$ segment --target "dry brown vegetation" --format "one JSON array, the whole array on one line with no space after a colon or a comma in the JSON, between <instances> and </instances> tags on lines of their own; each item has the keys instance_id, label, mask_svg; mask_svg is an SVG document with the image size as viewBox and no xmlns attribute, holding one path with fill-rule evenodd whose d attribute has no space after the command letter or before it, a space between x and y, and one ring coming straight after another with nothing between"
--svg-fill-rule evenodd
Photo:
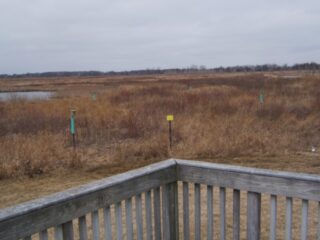
<instances>
[{"instance_id":1,"label":"dry brown vegetation","mask_svg":"<svg viewBox=\"0 0 320 240\"><path fill-rule=\"evenodd\" d=\"M228 159L234 157L267 157L287 155L310 151L311 147L319 145L320 127L319 115L320 103L319 76L304 76L294 79L288 79L260 74L242 74L222 76L206 75L168 76L166 80L163 76L148 76L110 80L106 79L66 80L36 80L26 81L22 80L1 82L0 89L46 89L57 90L57 97L47 101L27 101L18 99L7 102L0 102L0 178L5 178L45 173L56 169L77 168L97 168L105 166L118 165L134 166L140 163L147 163L170 157L205 159ZM70 109L76 109L77 149L73 151L68 130ZM169 151L166 114L173 114L175 118L173 125L174 137L174 148ZM259 92L263 87L265 94L265 102L262 106L258 100ZM98 92L96 101L92 100L89 93L94 90ZM69 94L72 85L79 94Z\"/></svg>"}]
</instances>

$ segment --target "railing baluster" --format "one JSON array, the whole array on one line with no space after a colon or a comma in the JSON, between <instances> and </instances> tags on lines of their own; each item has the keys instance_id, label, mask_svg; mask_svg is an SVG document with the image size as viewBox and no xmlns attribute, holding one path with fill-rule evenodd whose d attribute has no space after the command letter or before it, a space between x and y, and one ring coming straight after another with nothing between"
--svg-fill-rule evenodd
<instances>
[{"instance_id":1,"label":"railing baluster","mask_svg":"<svg viewBox=\"0 0 320 240\"><path fill-rule=\"evenodd\" d=\"M86 216L82 216L78 218L79 234L79 239L82 240L87 240L88 238L87 231Z\"/></svg>"},{"instance_id":2,"label":"railing baluster","mask_svg":"<svg viewBox=\"0 0 320 240\"><path fill-rule=\"evenodd\" d=\"M290 197L286 197L286 226L285 239L287 240L291 240L292 238L292 215L293 199Z\"/></svg>"},{"instance_id":3,"label":"railing baluster","mask_svg":"<svg viewBox=\"0 0 320 240\"><path fill-rule=\"evenodd\" d=\"M320 202L318 202L318 213L317 222L318 220L317 225L317 240L320 240Z\"/></svg>"},{"instance_id":4,"label":"railing baluster","mask_svg":"<svg viewBox=\"0 0 320 240\"><path fill-rule=\"evenodd\" d=\"M117 234L117 240L122 240L123 235L122 224L122 212L121 201L119 202L115 205L116 215Z\"/></svg>"},{"instance_id":5,"label":"railing baluster","mask_svg":"<svg viewBox=\"0 0 320 240\"><path fill-rule=\"evenodd\" d=\"M195 195L194 199L195 211L195 240L200 240L201 238L201 215L200 200L201 202L200 184L196 184L198 183L194 184L194 189Z\"/></svg>"},{"instance_id":6,"label":"railing baluster","mask_svg":"<svg viewBox=\"0 0 320 240\"><path fill-rule=\"evenodd\" d=\"M55 237L55 240L63 240L63 236L62 225L59 225L55 227L55 235L54 233Z\"/></svg>"},{"instance_id":7,"label":"railing baluster","mask_svg":"<svg viewBox=\"0 0 320 240\"><path fill-rule=\"evenodd\" d=\"M47 229L44 230L39 233L39 239L42 240L48 240L48 233Z\"/></svg>"},{"instance_id":8,"label":"railing baluster","mask_svg":"<svg viewBox=\"0 0 320 240\"><path fill-rule=\"evenodd\" d=\"M151 197L151 192L150 190L145 193L145 200L146 218L146 226L147 240L151 240L153 239L152 226L152 214Z\"/></svg>"},{"instance_id":9,"label":"railing baluster","mask_svg":"<svg viewBox=\"0 0 320 240\"><path fill-rule=\"evenodd\" d=\"M142 209L142 205L141 194L137 194L135 198L136 208L136 218L137 234L137 238L138 240L142 240L143 238L143 226Z\"/></svg>"},{"instance_id":10,"label":"railing baluster","mask_svg":"<svg viewBox=\"0 0 320 240\"><path fill-rule=\"evenodd\" d=\"M178 204L178 195L177 182L172 182L174 183L167 184L168 203L169 223L168 221L169 229L169 239L172 240L178 240L179 238L179 223Z\"/></svg>"},{"instance_id":11,"label":"railing baluster","mask_svg":"<svg viewBox=\"0 0 320 240\"><path fill-rule=\"evenodd\" d=\"M93 211L91 215L92 219L92 226L93 240L99 240L100 238L100 232L99 221L99 217L98 210L94 210L96 211Z\"/></svg>"},{"instance_id":12,"label":"railing baluster","mask_svg":"<svg viewBox=\"0 0 320 240\"><path fill-rule=\"evenodd\" d=\"M302 200L302 208L301 231L301 240L307 240L308 238L308 200Z\"/></svg>"},{"instance_id":13,"label":"railing baluster","mask_svg":"<svg viewBox=\"0 0 320 240\"><path fill-rule=\"evenodd\" d=\"M190 236L189 238L189 186L187 182L183 182L183 234L184 240L189 240Z\"/></svg>"},{"instance_id":14,"label":"railing baluster","mask_svg":"<svg viewBox=\"0 0 320 240\"><path fill-rule=\"evenodd\" d=\"M160 197L160 187L156 187L158 188L153 189L153 193L154 209L154 224L155 240L161 240L161 214Z\"/></svg>"},{"instance_id":15,"label":"railing baluster","mask_svg":"<svg viewBox=\"0 0 320 240\"><path fill-rule=\"evenodd\" d=\"M130 198L128 199L127 199L125 203L126 209L126 224L127 236L127 240L133 240L133 230L132 213L132 199Z\"/></svg>"},{"instance_id":16,"label":"railing baluster","mask_svg":"<svg viewBox=\"0 0 320 240\"><path fill-rule=\"evenodd\" d=\"M208 185L207 188L207 239L209 240L213 240L213 187Z\"/></svg>"},{"instance_id":17,"label":"railing baluster","mask_svg":"<svg viewBox=\"0 0 320 240\"><path fill-rule=\"evenodd\" d=\"M167 185L164 185L160 188L162 188L162 225L163 229L162 238L165 240L169 239L170 238L169 227L168 225L169 221L169 215L168 198L168 194Z\"/></svg>"},{"instance_id":18,"label":"railing baluster","mask_svg":"<svg viewBox=\"0 0 320 240\"><path fill-rule=\"evenodd\" d=\"M271 195L270 198L270 240L276 240L277 222L277 196L275 195Z\"/></svg>"},{"instance_id":19,"label":"railing baluster","mask_svg":"<svg viewBox=\"0 0 320 240\"><path fill-rule=\"evenodd\" d=\"M260 235L261 211L261 195L260 193L252 192L248 192L247 197L247 239L250 240L258 240L260 239Z\"/></svg>"},{"instance_id":20,"label":"railing baluster","mask_svg":"<svg viewBox=\"0 0 320 240\"><path fill-rule=\"evenodd\" d=\"M240 190L234 189L233 192L233 240L239 240L240 238Z\"/></svg>"},{"instance_id":21,"label":"railing baluster","mask_svg":"<svg viewBox=\"0 0 320 240\"><path fill-rule=\"evenodd\" d=\"M104 222L105 238L107 240L112 240L112 232L111 215L110 206L106 206L104 209Z\"/></svg>"},{"instance_id":22,"label":"railing baluster","mask_svg":"<svg viewBox=\"0 0 320 240\"><path fill-rule=\"evenodd\" d=\"M220 240L225 240L226 238L226 189L224 187L220 187Z\"/></svg>"},{"instance_id":23,"label":"railing baluster","mask_svg":"<svg viewBox=\"0 0 320 240\"><path fill-rule=\"evenodd\" d=\"M69 221L67 222L63 224L62 223L63 239L66 240L73 240L73 225L72 221Z\"/></svg>"}]
</instances>

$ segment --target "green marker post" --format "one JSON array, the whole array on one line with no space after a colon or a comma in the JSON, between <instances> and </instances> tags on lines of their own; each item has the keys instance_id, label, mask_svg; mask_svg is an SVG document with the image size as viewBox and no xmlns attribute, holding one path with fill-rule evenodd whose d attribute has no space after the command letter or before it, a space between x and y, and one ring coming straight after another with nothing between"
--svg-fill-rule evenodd
<instances>
[{"instance_id":1,"label":"green marker post","mask_svg":"<svg viewBox=\"0 0 320 240\"><path fill-rule=\"evenodd\" d=\"M264 103L264 91L262 90L260 91L259 100L260 104L263 105Z\"/></svg>"},{"instance_id":2,"label":"green marker post","mask_svg":"<svg viewBox=\"0 0 320 240\"><path fill-rule=\"evenodd\" d=\"M75 131L75 112L76 112L75 110L71 110L70 126L70 132L72 136L73 147L75 150L76 146Z\"/></svg>"}]
</instances>

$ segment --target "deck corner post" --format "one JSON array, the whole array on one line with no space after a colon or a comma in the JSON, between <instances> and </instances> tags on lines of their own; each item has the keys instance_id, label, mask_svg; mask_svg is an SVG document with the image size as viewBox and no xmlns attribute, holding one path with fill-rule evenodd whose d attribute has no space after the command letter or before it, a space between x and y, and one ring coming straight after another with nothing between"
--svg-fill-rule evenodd
<instances>
[{"instance_id":1,"label":"deck corner post","mask_svg":"<svg viewBox=\"0 0 320 240\"><path fill-rule=\"evenodd\" d=\"M247 239L250 240L260 240L261 217L261 193L252 192L248 192L247 199Z\"/></svg>"},{"instance_id":2,"label":"deck corner post","mask_svg":"<svg viewBox=\"0 0 320 240\"><path fill-rule=\"evenodd\" d=\"M169 233L169 239L172 240L178 240L179 238L179 224L178 217L179 219L178 212L178 193L177 182L175 182L167 184L168 203L169 223L168 221Z\"/></svg>"}]
</instances>

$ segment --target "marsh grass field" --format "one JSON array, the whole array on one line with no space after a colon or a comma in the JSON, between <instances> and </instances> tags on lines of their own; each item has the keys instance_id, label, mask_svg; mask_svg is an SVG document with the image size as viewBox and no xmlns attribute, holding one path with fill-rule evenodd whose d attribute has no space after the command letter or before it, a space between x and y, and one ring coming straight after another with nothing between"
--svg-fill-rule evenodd
<instances>
[{"instance_id":1,"label":"marsh grass field","mask_svg":"<svg viewBox=\"0 0 320 240\"><path fill-rule=\"evenodd\" d=\"M320 173L320 158L318 154L320 145L320 101L319 74L304 72L233 73L200 73L80 78L70 77L66 78L0 79L0 91L51 91L56 92L51 99L31 101L17 98L0 102L0 196L0 208L91 181L172 157L188 159L198 159L206 161L282 170L313 173ZM69 129L70 109L76 109L76 150L73 149ZM169 150L167 114L174 114L173 131L173 148ZM259 102L259 94L264 92L264 103Z\"/></svg>"}]
</instances>

